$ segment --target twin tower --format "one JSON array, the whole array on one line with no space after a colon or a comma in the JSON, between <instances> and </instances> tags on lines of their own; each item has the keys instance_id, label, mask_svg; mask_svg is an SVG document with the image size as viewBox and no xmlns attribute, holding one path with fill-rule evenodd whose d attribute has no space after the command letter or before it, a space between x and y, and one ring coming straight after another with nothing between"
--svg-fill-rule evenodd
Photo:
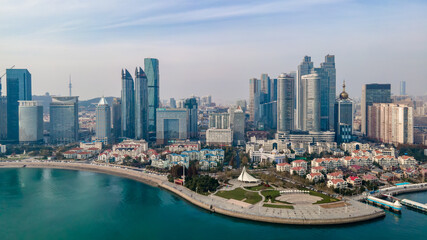
<instances>
[{"instance_id":1,"label":"twin tower","mask_svg":"<svg viewBox=\"0 0 427 240\"><path fill-rule=\"evenodd\" d=\"M152 58L144 58L144 64L145 72L141 67L137 67L135 71L135 81L127 69L122 70L121 77L122 84L121 99L121 137L125 138L140 139L144 139L148 141L155 136L156 126L156 110L159 106L159 60Z\"/></svg>"}]
</instances>

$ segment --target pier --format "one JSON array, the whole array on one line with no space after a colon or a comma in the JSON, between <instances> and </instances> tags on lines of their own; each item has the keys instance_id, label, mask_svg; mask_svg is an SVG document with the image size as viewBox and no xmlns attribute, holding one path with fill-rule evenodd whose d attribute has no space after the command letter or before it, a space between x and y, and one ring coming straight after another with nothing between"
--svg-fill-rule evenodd
<instances>
[{"instance_id":1,"label":"pier","mask_svg":"<svg viewBox=\"0 0 427 240\"><path fill-rule=\"evenodd\" d=\"M383 194L383 196L387 197L387 198L395 200L399 202L403 205L408 207L414 209L427 213L427 204L423 204L412 200L406 199L400 199L391 195L387 195Z\"/></svg>"},{"instance_id":2,"label":"pier","mask_svg":"<svg viewBox=\"0 0 427 240\"><path fill-rule=\"evenodd\" d=\"M392 202L388 201L372 196L368 196L366 200L368 202L382 207L392 211L400 213L401 211L402 206L397 199L395 202Z\"/></svg>"}]
</instances>

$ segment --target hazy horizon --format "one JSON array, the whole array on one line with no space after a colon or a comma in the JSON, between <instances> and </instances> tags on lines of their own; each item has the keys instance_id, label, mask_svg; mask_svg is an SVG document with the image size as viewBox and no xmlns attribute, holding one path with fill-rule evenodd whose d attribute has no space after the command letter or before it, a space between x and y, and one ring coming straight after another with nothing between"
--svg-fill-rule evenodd
<instances>
[{"instance_id":1,"label":"hazy horizon","mask_svg":"<svg viewBox=\"0 0 427 240\"><path fill-rule=\"evenodd\" d=\"M427 1L377 1L320 0L264 1L245 0L227 1L223 0L191 1L182 0L148 1L124 0L89 1L29 0L19 1L3 0L0 12L0 27L2 35L0 39L0 74L14 64L18 68L26 68L31 72L33 95L43 95L46 91L53 95L68 95L68 78L71 73L74 94L82 100L103 96L120 96L121 83L120 78L121 69L127 68L133 75L136 67L143 67L143 59L149 57L158 58L160 63L160 99L188 97L193 94L199 96L212 95L214 101L223 103L248 98L248 79L267 73L273 78L284 72L295 71L305 55L311 56L315 66L319 66L327 54L335 55L337 74L337 94L341 89L342 82L345 78L350 97L360 98L362 83L392 83L392 93L399 92L399 82L404 79L407 83L407 94L424 95L427 89L422 84L426 82L427 43ZM2 81L5 96L5 77Z\"/></svg>"}]
</instances>

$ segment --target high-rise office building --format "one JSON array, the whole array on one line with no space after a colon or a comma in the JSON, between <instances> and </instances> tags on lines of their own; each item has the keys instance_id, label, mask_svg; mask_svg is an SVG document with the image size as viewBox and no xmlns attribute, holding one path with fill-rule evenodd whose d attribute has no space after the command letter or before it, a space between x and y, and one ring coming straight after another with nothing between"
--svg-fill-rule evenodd
<instances>
[{"instance_id":1,"label":"high-rise office building","mask_svg":"<svg viewBox=\"0 0 427 240\"><path fill-rule=\"evenodd\" d=\"M52 101L50 105L50 139L51 143L56 144L66 144L76 142L78 141L79 120L78 117L78 96L66 97L60 97L52 97Z\"/></svg>"},{"instance_id":2,"label":"high-rise office building","mask_svg":"<svg viewBox=\"0 0 427 240\"><path fill-rule=\"evenodd\" d=\"M270 78L267 73L266 75L265 73L263 74L261 74L261 80L260 78L261 84L261 90L262 96L261 103L271 102L270 101L271 93L271 82Z\"/></svg>"},{"instance_id":3,"label":"high-rise office building","mask_svg":"<svg viewBox=\"0 0 427 240\"><path fill-rule=\"evenodd\" d=\"M325 124L321 127L323 131L334 130L334 110L336 95L336 75L335 60L335 56L329 54L325 56L325 61L321 64L321 68L325 75L327 79L326 84L328 85L324 86L321 82L321 94L327 93L327 96L323 97L321 95L322 101L328 102L325 105L326 109L324 114L321 113L321 118L323 115L327 115L327 124Z\"/></svg>"},{"instance_id":4,"label":"high-rise office building","mask_svg":"<svg viewBox=\"0 0 427 240\"><path fill-rule=\"evenodd\" d=\"M278 79L274 78L275 79L270 79L270 102L278 101L277 100L277 95L278 83Z\"/></svg>"},{"instance_id":5,"label":"high-rise office building","mask_svg":"<svg viewBox=\"0 0 427 240\"><path fill-rule=\"evenodd\" d=\"M118 98L114 98L112 103L111 110L112 131L112 136L115 142L117 142L121 135L121 100Z\"/></svg>"},{"instance_id":6,"label":"high-rise office building","mask_svg":"<svg viewBox=\"0 0 427 240\"><path fill-rule=\"evenodd\" d=\"M367 118L369 106L372 106L373 103L391 103L391 84L379 84L373 83L375 84L367 84L362 86L361 108L362 120L361 127L361 131L363 135L367 135L368 128L366 127L369 125L368 118Z\"/></svg>"},{"instance_id":7,"label":"high-rise office building","mask_svg":"<svg viewBox=\"0 0 427 240\"><path fill-rule=\"evenodd\" d=\"M297 77L296 82L296 113L295 118L296 126L298 129L302 129L303 123L303 95L302 80L302 76L310 74L313 68L313 63L310 56L304 56L303 60L300 65L298 65Z\"/></svg>"},{"instance_id":8,"label":"high-rise office building","mask_svg":"<svg viewBox=\"0 0 427 240\"><path fill-rule=\"evenodd\" d=\"M230 123L230 114L228 113L210 113L209 116L209 128L225 129L230 128L231 124Z\"/></svg>"},{"instance_id":9,"label":"high-rise office building","mask_svg":"<svg viewBox=\"0 0 427 240\"><path fill-rule=\"evenodd\" d=\"M176 108L177 107L176 102L177 101L173 98L170 98L169 105L170 108Z\"/></svg>"},{"instance_id":10,"label":"high-rise office building","mask_svg":"<svg viewBox=\"0 0 427 240\"><path fill-rule=\"evenodd\" d=\"M159 90L159 63L158 59L152 58L144 58L144 67L145 71L148 81L148 104L149 110L148 117L149 121L148 124L151 135L155 134L156 130L156 109L159 108L160 99Z\"/></svg>"},{"instance_id":11,"label":"high-rise office building","mask_svg":"<svg viewBox=\"0 0 427 240\"><path fill-rule=\"evenodd\" d=\"M137 68L135 72L135 139L144 139L148 141L148 83L146 75L142 68Z\"/></svg>"},{"instance_id":12,"label":"high-rise office building","mask_svg":"<svg viewBox=\"0 0 427 240\"><path fill-rule=\"evenodd\" d=\"M19 101L19 142L27 144L39 144L43 143L43 106L39 105L37 101Z\"/></svg>"},{"instance_id":13,"label":"high-rise office building","mask_svg":"<svg viewBox=\"0 0 427 240\"><path fill-rule=\"evenodd\" d=\"M135 138L135 107L134 86L134 82L132 77L126 68L124 72L122 69L122 75L121 82L122 80L121 103L121 124L122 122L121 131L121 136L125 138Z\"/></svg>"},{"instance_id":14,"label":"high-rise office building","mask_svg":"<svg viewBox=\"0 0 427 240\"><path fill-rule=\"evenodd\" d=\"M400 81L400 95L402 96L406 95L406 81Z\"/></svg>"},{"instance_id":15,"label":"high-rise office building","mask_svg":"<svg viewBox=\"0 0 427 240\"><path fill-rule=\"evenodd\" d=\"M334 110L335 112L335 127L336 141L338 144L351 142L353 139L353 124L354 114L353 101L349 98L348 94L345 90L345 83L343 83L343 90L336 101Z\"/></svg>"},{"instance_id":16,"label":"high-rise office building","mask_svg":"<svg viewBox=\"0 0 427 240\"><path fill-rule=\"evenodd\" d=\"M257 122L259 121L260 116L260 107L261 87L261 82L259 79L253 78L249 80L249 105L250 121Z\"/></svg>"},{"instance_id":17,"label":"high-rise office building","mask_svg":"<svg viewBox=\"0 0 427 240\"><path fill-rule=\"evenodd\" d=\"M96 139L105 143L109 144L111 141L111 111L110 107L108 103L104 97L102 97L99 102L96 108Z\"/></svg>"},{"instance_id":18,"label":"high-rise office building","mask_svg":"<svg viewBox=\"0 0 427 240\"><path fill-rule=\"evenodd\" d=\"M307 131L311 131L318 132L321 130L320 127L320 85L321 77L316 73L305 75L301 76L302 98L302 110L301 108L302 114L302 130Z\"/></svg>"},{"instance_id":19,"label":"high-rise office building","mask_svg":"<svg viewBox=\"0 0 427 240\"><path fill-rule=\"evenodd\" d=\"M159 144L167 144L172 143L178 140L187 140L187 132L188 110L186 109L158 108L156 111L157 115L156 117L157 121L156 126L157 130L156 131L156 142Z\"/></svg>"},{"instance_id":20,"label":"high-rise office building","mask_svg":"<svg viewBox=\"0 0 427 240\"><path fill-rule=\"evenodd\" d=\"M8 141L14 142L18 142L19 138L19 110L18 112L19 105L18 101L28 101L32 100L31 73L26 69L7 69L6 71L7 79L6 77L7 89L7 135Z\"/></svg>"},{"instance_id":21,"label":"high-rise office building","mask_svg":"<svg viewBox=\"0 0 427 240\"><path fill-rule=\"evenodd\" d=\"M241 109L239 105L234 111L233 117L232 124L233 139L234 145L240 146L244 144L245 140L245 115L242 109Z\"/></svg>"},{"instance_id":22,"label":"high-rise office building","mask_svg":"<svg viewBox=\"0 0 427 240\"><path fill-rule=\"evenodd\" d=\"M374 103L368 107L368 137L372 139L378 140L385 143L402 144L413 144L414 139L413 130L413 108L403 104L383 103Z\"/></svg>"},{"instance_id":23,"label":"high-rise office building","mask_svg":"<svg viewBox=\"0 0 427 240\"><path fill-rule=\"evenodd\" d=\"M292 76L282 73L277 79L278 86L277 91L277 130L282 132L286 131L290 131L294 129L294 88L295 90L294 84L295 80Z\"/></svg>"},{"instance_id":24,"label":"high-rise office building","mask_svg":"<svg viewBox=\"0 0 427 240\"><path fill-rule=\"evenodd\" d=\"M198 138L198 104L196 98L190 98L185 100L184 106L187 110L188 114L188 132L187 137L191 139L195 139Z\"/></svg>"},{"instance_id":25,"label":"high-rise office building","mask_svg":"<svg viewBox=\"0 0 427 240\"><path fill-rule=\"evenodd\" d=\"M7 140L7 97L5 96L0 96L0 141Z\"/></svg>"}]
</instances>

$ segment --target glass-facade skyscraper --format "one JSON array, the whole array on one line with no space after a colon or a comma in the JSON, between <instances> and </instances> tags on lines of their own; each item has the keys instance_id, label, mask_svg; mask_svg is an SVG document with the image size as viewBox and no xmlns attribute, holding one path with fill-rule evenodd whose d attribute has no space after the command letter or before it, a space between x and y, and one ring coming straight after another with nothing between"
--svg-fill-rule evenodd
<instances>
[{"instance_id":1,"label":"glass-facade skyscraper","mask_svg":"<svg viewBox=\"0 0 427 240\"><path fill-rule=\"evenodd\" d=\"M249 81L249 106L250 120L254 122L260 121L259 120L260 116L260 104L261 86L261 82L260 80L255 78L251 78Z\"/></svg>"},{"instance_id":2,"label":"glass-facade skyscraper","mask_svg":"<svg viewBox=\"0 0 427 240\"><path fill-rule=\"evenodd\" d=\"M185 100L184 107L187 109L188 113L188 138L193 139L198 138L198 104L196 98L190 98Z\"/></svg>"},{"instance_id":3,"label":"glass-facade skyscraper","mask_svg":"<svg viewBox=\"0 0 427 240\"><path fill-rule=\"evenodd\" d=\"M122 100L121 109L121 125L122 123L121 132L121 136L125 138L135 138L135 111L134 100L135 102L134 93L134 82L132 77L126 68L124 71L122 69L122 75L121 82L122 80L121 102Z\"/></svg>"},{"instance_id":4,"label":"glass-facade skyscraper","mask_svg":"<svg viewBox=\"0 0 427 240\"><path fill-rule=\"evenodd\" d=\"M400 95L402 96L406 95L406 81L400 81Z\"/></svg>"},{"instance_id":5,"label":"glass-facade skyscraper","mask_svg":"<svg viewBox=\"0 0 427 240\"><path fill-rule=\"evenodd\" d=\"M301 129L305 131L310 131L319 132L321 128L320 127L320 87L321 77L316 73L312 73L314 74L305 75L301 77L302 89L302 95L303 99L302 104L302 120L303 124Z\"/></svg>"},{"instance_id":6,"label":"glass-facade skyscraper","mask_svg":"<svg viewBox=\"0 0 427 240\"><path fill-rule=\"evenodd\" d=\"M153 135L156 131L156 109L159 108L160 97L159 92L159 60L154 58L144 58L144 67L148 82L148 131Z\"/></svg>"},{"instance_id":7,"label":"glass-facade skyscraper","mask_svg":"<svg viewBox=\"0 0 427 240\"><path fill-rule=\"evenodd\" d=\"M96 108L96 139L104 142L108 144L109 143L111 142L111 111L110 107L108 103L104 97L102 97L99 102Z\"/></svg>"},{"instance_id":8,"label":"glass-facade skyscraper","mask_svg":"<svg viewBox=\"0 0 427 240\"><path fill-rule=\"evenodd\" d=\"M113 136L115 143L120 138L121 134L121 99L117 98L114 98L112 104L111 111L112 131Z\"/></svg>"},{"instance_id":9,"label":"glass-facade skyscraper","mask_svg":"<svg viewBox=\"0 0 427 240\"><path fill-rule=\"evenodd\" d=\"M277 95L277 130L282 132L286 131L290 131L294 129L294 81L294 77L282 73L277 79L278 84Z\"/></svg>"},{"instance_id":10,"label":"glass-facade skyscraper","mask_svg":"<svg viewBox=\"0 0 427 240\"><path fill-rule=\"evenodd\" d=\"M144 71L140 67L135 70L135 139L144 139L148 141L148 84L146 75Z\"/></svg>"},{"instance_id":11,"label":"glass-facade skyscraper","mask_svg":"<svg viewBox=\"0 0 427 240\"><path fill-rule=\"evenodd\" d=\"M302 76L306 75L311 73L311 71L313 68L313 63L310 56L304 56L303 60L300 65L298 65L297 77L296 82L296 111L295 118L296 126L298 129L302 129L303 123L303 97Z\"/></svg>"},{"instance_id":12,"label":"glass-facade skyscraper","mask_svg":"<svg viewBox=\"0 0 427 240\"><path fill-rule=\"evenodd\" d=\"M50 137L51 143L56 144L66 144L76 142L78 141L79 120L78 119L78 96L72 96L70 97L52 97L52 101L50 105Z\"/></svg>"},{"instance_id":13,"label":"glass-facade skyscraper","mask_svg":"<svg viewBox=\"0 0 427 240\"><path fill-rule=\"evenodd\" d=\"M353 124L354 114L353 101L349 98L348 94L345 90L345 82L343 85L343 90L338 99L336 99L334 112L335 110L335 129L336 141L338 144L351 142L353 139L352 134L353 136Z\"/></svg>"},{"instance_id":14,"label":"glass-facade skyscraper","mask_svg":"<svg viewBox=\"0 0 427 240\"><path fill-rule=\"evenodd\" d=\"M43 143L43 106L39 105L37 101L19 101L19 142L22 143L39 144Z\"/></svg>"},{"instance_id":15,"label":"glass-facade skyscraper","mask_svg":"<svg viewBox=\"0 0 427 240\"><path fill-rule=\"evenodd\" d=\"M327 113L327 125L322 126L322 130L324 131L333 130L334 128L334 110L336 95L336 75L335 60L335 56L333 55L329 55L329 54L325 56L325 61L321 64L321 68L325 74L327 78L327 87L326 85L327 91L327 97L325 97L326 103ZM326 92L322 88L322 93Z\"/></svg>"},{"instance_id":16,"label":"glass-facade skyscraper","mask_svg":"<svg viewBox=\"0 0 427 240\"><path fill-rule=\"evenodd\" d=\"M367 135L368 125L368 112L369 106L371 106L375 103L391 103L391 84L379 84L375 83L373 84L367 84L362 86L361 110L362 115L362 119L361 130L362 134Z\"/></svg>"},{"instance_id":17,"label":"glass-facade skyscraper","mask_svg":"<svg viewBox=\"0 0 427 240\"><path fill-rule=\"evenodd\" d=\"M18 101L28 101L32 100L31 73L26 69L7 69L6 71L7 79L6 77L7 89L7 137L8 141L14 142L18 142L19 138L19 110L18 112L19 105Z\"/></svg>"}]
</instances>

